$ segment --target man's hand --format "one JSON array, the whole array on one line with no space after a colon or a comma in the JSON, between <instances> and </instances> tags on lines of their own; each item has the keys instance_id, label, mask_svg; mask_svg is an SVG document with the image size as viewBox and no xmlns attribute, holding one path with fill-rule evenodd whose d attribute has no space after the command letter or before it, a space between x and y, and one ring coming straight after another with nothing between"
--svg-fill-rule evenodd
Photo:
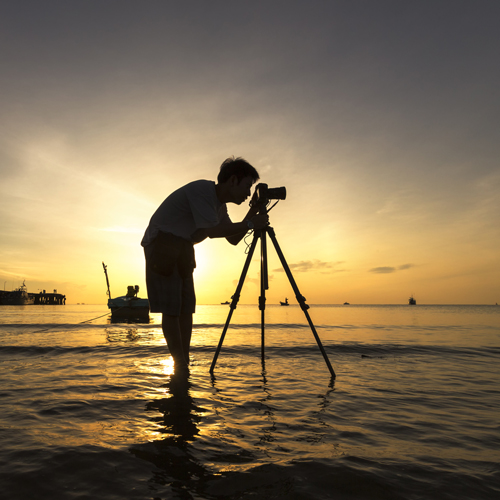
<instances>
[{"instance_id":1,"label":"man's hand","mask_svg":"<svg viewBox=\"0 0 500 500\"><path fill-rule=\"evenodd\" d=\"M251 220L254 225L254 229L261 229L265 227L269 224L269 218L268 214L259 214L252 217Z\"/></svg>"},{"instance_id":2,"label":"man's hand","mask_svg":"<svg viewBox=\"0 0 500 500\"><path fill-rule=\"evenodd\" d=\"M257 190L255 190L251 199L249 203L249 206L255 208L253 207L257 208L259 206L258 202L258 198L259 199Z\"/></svg>"}]
</instances>

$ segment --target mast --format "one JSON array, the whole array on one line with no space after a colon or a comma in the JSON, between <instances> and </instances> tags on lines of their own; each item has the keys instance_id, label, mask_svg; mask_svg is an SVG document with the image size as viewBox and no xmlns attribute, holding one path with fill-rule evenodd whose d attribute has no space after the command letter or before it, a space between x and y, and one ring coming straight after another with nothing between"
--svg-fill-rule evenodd
<instances>
[{"instance_id":1,"label":"mast","mask_svg":"<svg viewBox=\"0 0 500 500\"><path fill-rule=\"evenodd\" d=\"M107 287L107 294L109 298L110 299L111 299L110 288L108 276L107 271L107 266L106 266L103 261L102 263L106 279Z\"/></svg>"}]
</instances>

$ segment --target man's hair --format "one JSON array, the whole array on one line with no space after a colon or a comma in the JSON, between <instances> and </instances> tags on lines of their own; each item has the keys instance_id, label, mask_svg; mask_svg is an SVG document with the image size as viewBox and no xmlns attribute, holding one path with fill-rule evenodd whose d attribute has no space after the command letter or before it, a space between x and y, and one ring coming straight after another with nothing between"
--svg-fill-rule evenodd
<instances>
[{"instance_id":1,"label":"man's hair","mask_svg":"<svg viewBox=\"0 0 500 500\"><path fill-rule=\"evenodd\" d=\"M234 157L227 158L222 164L217 179L218 183L225 183L231 176L236 175L239 184L243 178L249 176L256 182L260 178L256 169L241 157L236 158Z\"/></svg>"}]
</instances>

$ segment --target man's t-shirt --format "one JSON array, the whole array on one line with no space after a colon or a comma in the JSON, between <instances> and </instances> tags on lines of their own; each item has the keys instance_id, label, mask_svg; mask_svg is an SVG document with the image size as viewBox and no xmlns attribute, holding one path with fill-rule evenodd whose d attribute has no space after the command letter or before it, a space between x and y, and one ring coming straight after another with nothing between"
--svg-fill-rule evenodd
<instances>
[{"instance_id":1,"label":"man's t-shirt","mask_svg":"<svg viewBox=\"0 0 500 500\"><path fill-rule=\"evenodd\" d=\"M153 215L141 243L143 247L149 245L156 237L159 231L171 233L194 243L201 241L206 238L206 235L193 234L198 230L213 227L224 221L231 222L227 212L227 205L219 201L216 195L215 182L206 180L197 180L184 186L175 191L166 198Z\"/></svg>"}]
</instances>

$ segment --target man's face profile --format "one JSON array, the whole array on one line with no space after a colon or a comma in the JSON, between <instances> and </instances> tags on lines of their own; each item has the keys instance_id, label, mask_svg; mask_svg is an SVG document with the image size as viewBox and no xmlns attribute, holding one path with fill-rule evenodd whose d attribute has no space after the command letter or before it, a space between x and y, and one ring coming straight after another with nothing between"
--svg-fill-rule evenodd
<instances>
[{"instance_id":1,"label":"man's face profile","mask_svg":"<svg viewBox=\"0 0 500 500\"><path fill-rule=\"evenodd\" d=\"M245 201L251 194L251 188L254 183L253 177L249 176L243 177L238 183L238 179L236 176L232 176L230 180L232 202L239 205Z\"/></svg>"}]
</instances>

